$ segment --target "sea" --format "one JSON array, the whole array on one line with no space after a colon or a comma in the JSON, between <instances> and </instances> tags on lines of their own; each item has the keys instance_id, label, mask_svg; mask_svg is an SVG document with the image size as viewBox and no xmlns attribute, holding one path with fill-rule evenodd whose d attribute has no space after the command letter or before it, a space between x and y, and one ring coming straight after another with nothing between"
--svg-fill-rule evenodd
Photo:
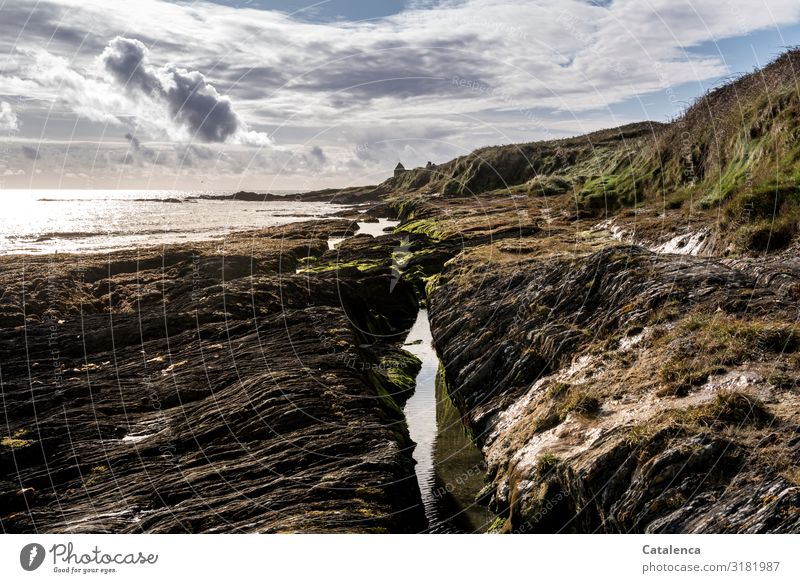
<instances>
[{"instance_id":1,"label":"sea","mask_svg":"<svg viewBox=\"0 0 800 583\"><path fill-rule=\"evenodd\" d=\"M221 238L229 233L327 217L349 207L318 202L297 202L289 191L272 193L286 195L287 201L250 202L222 199L234 192L190 192L167 190L0 190L0 254L88 253Z\"/></svg>"}]
</instances>

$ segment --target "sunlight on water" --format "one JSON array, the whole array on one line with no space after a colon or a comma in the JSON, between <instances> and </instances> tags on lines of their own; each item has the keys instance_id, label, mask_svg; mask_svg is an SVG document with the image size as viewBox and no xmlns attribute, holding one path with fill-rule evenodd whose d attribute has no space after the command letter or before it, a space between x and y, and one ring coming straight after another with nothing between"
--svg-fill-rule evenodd
<instances>
[{"instance_id":1,"label":"sunlight on water","mask_svg":"<svg viewBox=\"0 0 800 583\"><path fill-rule=\"evenodd\" d=\"M423 364L417 376L415 392L405 405L404 410L409 428L411 438L416 444L413 456L417 463L415 468L421 491L425 512L429 522L433 522L437 514L432 494L434 479L433 449L436 436L436 407L435 384L439 361L434 349L426 311L421 309L413 326L407 337L404 348L419 358Z\"/></svg>"},{"instance_id":2,"label":"sunlight on water","mask_svg":"<svg viewBox=\"0 0 800 583\"><path fill-rule=\"evenodd\" d=\"M359 229L357 230L358 234L367 234L376 237L387 234L387 229L393 228L399 225L400 221L388 219L389 218L380 218L376 223L368 222L358 222Z\"/></svg>"},{"instance_id":3,"label":"sunlight on water","mask_svg":"<svg viewBox=\"0 0 800 583\"><path fill-rule=\"evenodd\" d=\"M481 453L465 433L458 413L437 379L440 361L433 345L427 310L420 309L416 320L406 339L404 349L416 355L423 363L416 380L415 392L407 402L404 408L411 438L417 444L412 455L417 462L415 469L430 532L449 533L484 532L495 517L485 508L475 503L475 496L483 485L485 466Z\"/></svg>"},{"instance_id":4,"label":"sunlight on water","mask_svg":"<svg viewBox=\"0 0 800 583\"><path fill-rule=\"evenodd\" d=\"M379 218L377 222L364 222L360 221L356 223L358 228L354 234L367 234L376 237L388 234L395 227L399 225L400 221L386 218ZM329 237L328 242L328 248L331 250L335 249L347 237Z\"/></svg>"},{"instance_id":5,"label":"sunlight on water","mask_svg":"<svg viewBox=\"0 0 800 583\"><path fill-rule=\"evenodd\" d=\"M286 201L251 202L227 200L203 200L198 195L223 195L231 193L191 193L175 191L64 190L1 190L2 211L0 215L0 253L38 253L98 251L219 238L228 232L265 227L328 216L346 207L321 203Z\"/></svg>"}]
</instances>

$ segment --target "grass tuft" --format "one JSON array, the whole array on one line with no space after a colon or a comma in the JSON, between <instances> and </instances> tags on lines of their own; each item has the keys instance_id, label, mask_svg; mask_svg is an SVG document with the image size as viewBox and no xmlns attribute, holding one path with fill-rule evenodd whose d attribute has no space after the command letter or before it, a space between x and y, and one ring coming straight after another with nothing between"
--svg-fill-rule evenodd
<instances>
[{"instance_id":1,"label":"grass tuft","mask_svg":"<svg viewBox=\"0 0 800 583\"><path fill-rule=\"evenodd\" d=\"M773 421L774 417L766 408L763 403L757 398L739 391L720 391L715 396L712 402L693 410L692 420L697 424L709 427L721 425L749 425L757 427L762 427Z\"/></svg>"}]
</instances>

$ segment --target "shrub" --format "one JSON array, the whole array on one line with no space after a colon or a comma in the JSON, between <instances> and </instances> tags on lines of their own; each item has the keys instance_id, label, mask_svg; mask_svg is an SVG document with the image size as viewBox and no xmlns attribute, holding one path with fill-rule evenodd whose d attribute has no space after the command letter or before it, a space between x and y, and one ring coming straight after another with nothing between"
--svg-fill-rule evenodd
<instances>
[{"instance_id":1,"label":"shrub","mask_svg":"<svg viewBox=\"0 0 800 583\"><path fill-rule=\"evenodd\" d=\"M568 180L560 176L548 175L539 175L528 182L528 193L532 195L547 196L553 196L563 194L572 190L572 183Z\"/></svg>"},{"instance_id":2,"label":"shrub","mask_svg":"<svg viewBox=\"0 0 800 583\"><path fill-rule=\"evenodd\" d=\"M800 222L800 212L795 209L782 213L774 220L768 219L761 219L752 224L742 228L742 245L748 250L762 252L780 250L788 247L794 237L798 232L798 226Z\"/></svg>"},{"instance_id":3,"label":"shrub","mask_svg":"<svg viewBox=\"0 0 800 583\"><path fill-rule=\"evenodd\" d=\"M536 460L536 471L540 476L544 476L555 468L560 461L558 457L551 453L544 453Z\"/></svg>"},{"instance_id":4,"label":"shrub","mask_svg":"<svg viewBox=\"0 0 800 583\"><path fill-rule=\"evenodd\" d=\"M753 396L737 391L719 391L712 402L699 408L695 412L694 421L700 425L711 426L720 424L725 425L751 425L760 427L772 421L774 417L766 408L760 400Z\"/></svg>"},{"instance_id":5,"label":"shrub","mask_svg":"<svg viewBox=\"0 0 800 583\"><path fill-rule=\"evenodd\" d=\"M600 410L601 402L597 397L581 390L572 390L560 411L562 420L571 412L575 412L584 415L594 415Z\"/></svg>"}]
</instances>

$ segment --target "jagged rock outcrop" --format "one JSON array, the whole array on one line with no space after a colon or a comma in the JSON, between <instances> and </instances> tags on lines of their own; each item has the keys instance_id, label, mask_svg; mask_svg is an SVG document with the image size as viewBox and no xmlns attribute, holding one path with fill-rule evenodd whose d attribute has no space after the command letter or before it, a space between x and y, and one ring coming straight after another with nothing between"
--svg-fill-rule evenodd
<instances>
[{"instance_id":1,"label":"jagged rock outcrop","mask_svg":"<svg viewBox=\"0 0 800 583\"><path fill-rule=\"evenodd\" d=\"M797 470L800 454L800 398L796 391L800 335L791 324L799 308L745 274L709 259L653 253L638 247L611 246L598 252L529 258L507 263L446 269L429 300L432 329L454 399L487 457L489 485L484 493L505 520L503 530L511 532L794 532L800 529L800 487Z\"/></svg>"},{"instance_id":2,"label":"jagged rock outcrop","mask_svg":"<svg viewBox=\"0 0 800 583\"><path fill-rule=\"evenodd\" d=\"M413 322L417 307L414 287L401 281L390 294L388 269L294 273L301 260L326 253L328 235L348 232L349 220L295 225L230 237L226 241L104 256L4 258L0 356L4 417L0 454L0 527L5 532L417 532L425 526L411 455L413 448L399 404L409 393L419 361L399 348L397 336ZM390 263L390 254L377 250L372 261Z\"/></svg>"}]
</instances>

